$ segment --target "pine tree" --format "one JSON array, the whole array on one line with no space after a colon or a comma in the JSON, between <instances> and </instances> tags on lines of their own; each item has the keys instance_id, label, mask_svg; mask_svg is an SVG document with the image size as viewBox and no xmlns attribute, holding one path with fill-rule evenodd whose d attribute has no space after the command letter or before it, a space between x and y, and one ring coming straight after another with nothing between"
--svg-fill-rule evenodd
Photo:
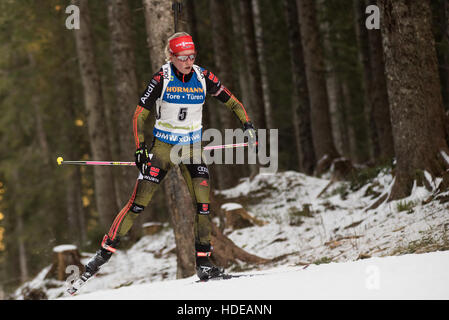
<instances>
[{"instance_id":1,"label":"pine tree","mask_svg":"<svg viewBox=\"0 0 449 320\"><path fill-rule=\"evenodd\" d=\"M324 73L325 71L324 58L316 14L315 2L311 0L297 0L298 14L300 22L301 38L304 52L305 66L311 109L311 127L312 131L314 148L318 164L317 169L319 173L328 169L332 160L339 156L334 144L329 112L328 97Z\"/></svg>"},{"instance_id":2,"label":"pine tree","mask_svg":"<svg viewBox=\"0 0 449 320\"><path fill-rule=\"evenodd\" d=\"M445 157L449 156L447 121L444 111L433 36L430 23L431 15L429 1L379 0L383 23L381 27L385 60L385 64L396 160L395 181L389 199L397 199L409 196L414 182L431 188L430 183L425 179L424 170L434 177L441 177L449 165Z\"/></svg>"},{"instance_id":3,"label":"pine tree","mask_svg":"<svg viewBox=\"0 0 449 320\"><path fill-rule=\"evenodd\" d=\"M295 133L296 146L298 154L299 170L308 174L312 174L316 163L315 154L313 147L313 141L311 129L310 108L310 104L307 87L307 83L305 73L304 59L296 4L296 0L283 0L285 16L289 32L289 41L293 88L292 93L292 117Z\"/></svg>"},{"instance_id":4,"label":"pine tree","mask_svg":"<svg viewBox=\"0 0 449 320\"><path fill-rule=\"evenodd\" d=\"M104 160L111 159L111 151L107 140L108 134L107 128L105 125L105 116L103 96L99 73L97 67L91 31L91 22L89 14L88 0L73 0L72 3L78 6L83 14L80 14L80 29L74 31L81 78L83 84L85 105L87 116L88 129L92 155L93 159ZM117 207L115 199L115 193L114 180L111 168L107 166L96 166L94 169L95 193L96 203L101 225L105 228L109 225L117 211Z\"/></svg>"}]
</instances>

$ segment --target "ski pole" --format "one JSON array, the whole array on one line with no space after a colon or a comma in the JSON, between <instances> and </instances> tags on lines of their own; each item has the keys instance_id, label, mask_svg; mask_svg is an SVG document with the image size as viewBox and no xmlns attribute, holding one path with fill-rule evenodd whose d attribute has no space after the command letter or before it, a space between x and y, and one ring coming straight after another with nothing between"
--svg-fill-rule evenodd
<instances>
[{"instance_id":1,"label":"ski pole","mask_svg":"<svg viewBox=\"0 0 449 320\"><path fill-rule=\"evenodd\" d=\"M229 144L225 145L211 146L204 147L203 150L213 150L220 149L233 148L244 147L248 146L248 143L240 143L236 144ZM256 145L258 144L256 141Z\"/></svg>"},{"instance_id":2,"label":"ski pole","mask_svg":"<svg viewBox=\"0 0 449 320\"><path fill-rule=\"evenodd\" d=\"M130 162L110 161L64 161L62 157L58 157L57 160L58 165L66 164L85 165L103 165L122 166L135 166L135 162Z\"/></svg>"},{"instance_id":3,"label":"ski pole","mask_svg":"<svg viewBox=\"0 0 449 320\"><path fill-rule=\"evenodd\" d=\"M60 155L57 159L58 166L59 165L65 164L82 165L100 165L123 166L135 166L135 162L131 162L111 161L67 161L63 159ZM232 144L213 146L208 146L203 148L203 150L213 150L231 148L245 147L248 146L248 143L239 143L237 144ZM151 160L152 155L153 154L149 154Z\"/></svg>"}]
</instances>

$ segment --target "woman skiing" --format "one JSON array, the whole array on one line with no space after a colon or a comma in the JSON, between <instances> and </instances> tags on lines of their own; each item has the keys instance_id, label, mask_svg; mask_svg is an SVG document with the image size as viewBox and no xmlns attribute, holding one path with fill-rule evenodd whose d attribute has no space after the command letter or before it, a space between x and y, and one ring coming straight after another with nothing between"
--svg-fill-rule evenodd
<instances>
[{"instance_id":1,"label":"woman skiing","mask_svg":"<svg viewBox=\"0 0 449 320\"><path fill-rule=\"evenodd\" d=\"M189 34L181 32L170 37L165 50L167 61L153 76L140 100L133 117L133 130L135 141L135 162L140 172L139 176L130 199L123 209L118 213L109 230L102 240L101 247L96 254L87 264L81 279L85 281L98 271L101 265L107 262L116 250L120 240L130 229L134 221L150 202L155 191L171 167L175 165L170 158L170 152L175 145L201 146L202 109L207 93L224 103L239 119L244 129L248 133L250 146L254 147L256 143L256 132L243 106L219 80L213 73L194 64L196 53L194 42ZM183 176L197 208L194 224L196 267L197 275L201 280L221 275L224 270L211 263L209 259L212 249L210 241L211 233L211 222L209 206L209 175L207 166L201 157L201 161L189 161L196 164L179 164ZM144 138L144 124L152 110L157 118L153 130L154 138L150 148ZM189 156L193 157L192 151Z\"/></svg>"}]
</instances>

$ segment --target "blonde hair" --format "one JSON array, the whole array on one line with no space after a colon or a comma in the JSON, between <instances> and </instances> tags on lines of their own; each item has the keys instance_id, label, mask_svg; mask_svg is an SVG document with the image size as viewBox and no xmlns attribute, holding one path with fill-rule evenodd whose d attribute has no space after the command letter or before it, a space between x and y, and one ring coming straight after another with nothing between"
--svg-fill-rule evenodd
<instances>
[{"instance_id":1,"label":"blonde hair","mask_svg":"<svg viewBox=\"0 0 449 320\"><path fill-rule=\"evenodd\" d=\"M191 35L186 32L178 32L174 34L167 39L167 43L164 51L165 55L166 62L168 62L170 61L171 55L169 45L170 40L177 38L181 36L189 36Z\"/></svg>"}]
</instances>

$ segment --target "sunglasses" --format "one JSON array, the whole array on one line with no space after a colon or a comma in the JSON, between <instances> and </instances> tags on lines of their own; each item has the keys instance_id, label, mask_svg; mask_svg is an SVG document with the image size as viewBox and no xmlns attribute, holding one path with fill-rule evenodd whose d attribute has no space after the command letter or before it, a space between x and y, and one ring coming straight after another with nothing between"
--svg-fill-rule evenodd
<instances>
[{"instance_id":1,"label":"sunglasses","mask_svg":"<svg viewBox=\"0 0 449 320\"><path fill-rule=\"evenodd\" d=\"M175 56L179 61L184 62L188 60L189 59L193 61L194 61L196 57L196 53L188 55L175 55Z\"/></svg>"}]
</instances>

